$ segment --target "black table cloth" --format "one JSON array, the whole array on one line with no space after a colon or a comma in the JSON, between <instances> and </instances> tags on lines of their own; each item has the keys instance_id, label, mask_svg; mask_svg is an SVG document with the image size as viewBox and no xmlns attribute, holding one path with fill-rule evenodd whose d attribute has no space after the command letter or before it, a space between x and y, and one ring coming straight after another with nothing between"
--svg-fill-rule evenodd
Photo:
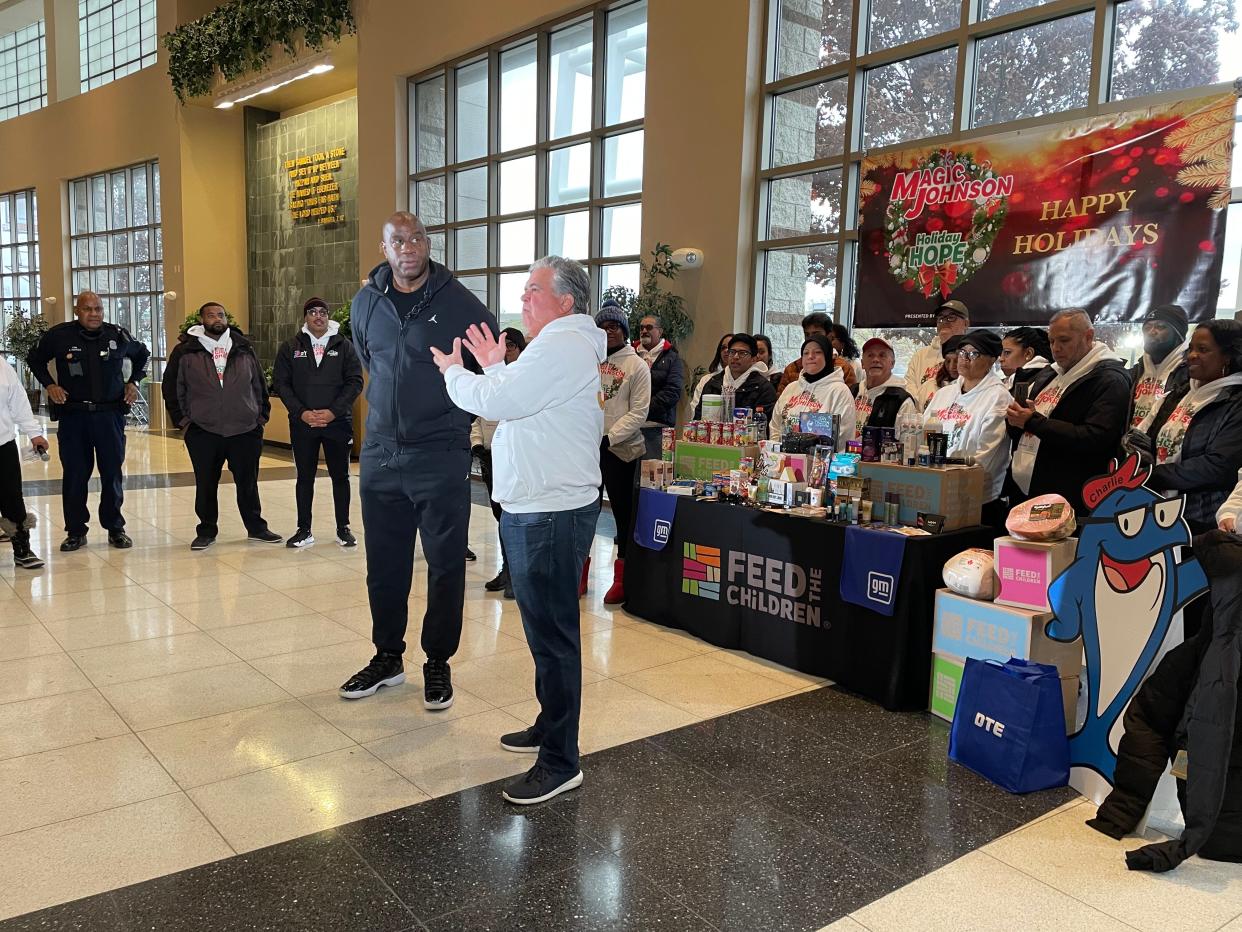
<instances>
[{"instance_id":1,"label":"black table cloth","mask_svg":"<svg viewBox=\"0 0 1242 932\"><path fill-rule=\"evenodd\" d=\"M908 537L892 617L843 601L838 592L847 526L751 508L679 498L667 546L660 552L632 543L625 566L626 611L649 621L687 631L717 646L742 650L809 674L822 676L896 711L927 708L935 590L941 586L942 567L949 557L969 547L991 548L993 535L987 528L969 528L926 537Z\"/></svg>"}]
</instances>

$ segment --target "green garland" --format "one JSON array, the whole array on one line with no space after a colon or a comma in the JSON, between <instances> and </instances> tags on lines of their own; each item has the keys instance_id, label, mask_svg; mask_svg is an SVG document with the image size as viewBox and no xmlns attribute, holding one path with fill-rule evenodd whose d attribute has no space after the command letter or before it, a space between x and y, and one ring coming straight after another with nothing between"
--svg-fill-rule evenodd
<instances>
[{"instance_id":1,"label":"green garland","mask_svg":"<svg viewBox=\"0 0 1242 932\"><path fill-rule=\"evenodd\" d=\"M291 55L296 54L295 40L300 34L309 48L319 50L330 40L339 40L343 34L355 34L356 28L350 0L230 0L203 17L165 34L161 39L169 54L169 77L179 101L210 94L218 69L227 82L262 70L270 60L273 46L279 44Z\"/></svg>"},{"instance_id":2,"label":"green garland","mask_svg":"<svg viewBox=\"0 0 1242 932\"><path fill-rule=\"evenodd\" d=\"M970 248L963 263L955 269L941 269L920 278L920 270L910 264L912 243L909 234L909 223L905 217L906 203L901 200L890 201L886 211L884 230L891 274L902 284L909 283L926 296L938 290L944 298L956 287L966 282L988 259L992 246L1004 223L1008 210L1008 197L1000 196L977 200L973 213L971 229L963 238ZM988 163L977 163L971 153L955 153L939 150L930 155L918 168L931 169L953 162L963 166L967 180L986 180L995 174Z\"/></svg>"}]
</instances>

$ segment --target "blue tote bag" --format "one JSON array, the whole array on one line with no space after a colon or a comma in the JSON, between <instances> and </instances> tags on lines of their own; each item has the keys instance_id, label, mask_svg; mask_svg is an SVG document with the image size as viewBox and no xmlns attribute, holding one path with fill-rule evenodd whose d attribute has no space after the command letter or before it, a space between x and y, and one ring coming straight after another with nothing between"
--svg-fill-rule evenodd
<instances>
[{"instance_id":1,"label":"blue tote bag","mask_svg":"<svg viewBox=\"0 0 1242 932\"><path fill-rule=\"evenodd\" d=\"M949 757L1012 793L1025 793L1066 785L1069 777L1069 743L1065 731L1063 703L1057 667L1014 658L1004 664L968 658L965 663L952 725Z\"/></svg>"}]
</instances>

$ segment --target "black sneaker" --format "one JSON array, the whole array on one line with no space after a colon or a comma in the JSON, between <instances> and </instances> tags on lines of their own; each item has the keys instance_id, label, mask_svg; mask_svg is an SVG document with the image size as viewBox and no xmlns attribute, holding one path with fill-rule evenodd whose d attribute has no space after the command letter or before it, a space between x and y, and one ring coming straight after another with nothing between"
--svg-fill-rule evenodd
<instances>
[{"instance_id":1,"label":"black sneaker","mask_svg":"<svg viewBox=\"0 0 1242 932\"><path fill-rule=\"evenodd\" d=\"M62 543L59 548L61 552L73 552L78 550L86 545L87 539L86 535L75 535L69 534Z\"/></svg>"},{"instance_id":2,"label":"black sneaker","mask_svg":"<svg viewBox=\"0 0 1242 932\"><path fill-rule=\"evenodd\" d=\"M42 568L45 564L32 550L29 545L30 535L28 530L20 530L12 538L12 543L14 554L14 561L17 566L27 569L33 570Z\"/></svg>"},{"instance_id":3,"label":"black sneaker","mask_svg":"<svg viewBox=\"0 0 1242 932\"><path fill-rule=\"evenodd\" d=\"M352 548L357 546L357 540L350 530L347 526L337 527L336 534L336 541L338 545L344 548Z\"/></svg>"},{"instance_id":4,"label":"black sneaker","mask_svg":"<svg viewBox=\"0 0 1242 932\"><path fill-rule=\"evenodd\" d=\"M133 545L132 539L122 530L114 530L109 532L108 539L110 546L119 549L130 549Z\"/></svg>"},{"instance_id":5,"label":"black sneaker","mask_svg":"<svg viewBox=\"0 0 1242 932\"><path fill-rule=\"evenodd\" d=\"M346 699L358 699L373 695L381 686L394 686L405 682L402 657L399 653L380 651L373 658L368 665L348 680L339 690L341 696Z\"/></svg>"},{"instance_id":6,"label":"black sneaker","mask_svg":"<svg viewBox=\"0 0 1242 932\"><path fill-rule=\"evenodd\" d=\"M465 557L466 562L475 562L477 558L476 554L467 546Z\"/></svg>"},{"instance_id":7,"label":"black sneaker","mask_svg":"<svg viewBox=\"0 0 1242 932\"><path fill-rule=\"evenodd\" d=\"M424 695L424 708L431 710L443 710L451 707L454 699L449 665L447 661L428 659L423 668L425 688Z\"/></svg>"},{"instance_id":8,"label":"black sneaker","mask_svg":"<svg viewBox=\"0 0 1242 932\"><path fill-rule=\"evenodd\" d=\"M509 572L507 568L502 568L499 574L491 580L484 584L484 590L491 592L503 591L509 587Z\"/></svg>"},{"instance_id":9,"label":"black sneaker","mask_svg":"<svg viewBox=\"0 0 1242 932\"><path fill-rule=\"evenodd\" d=\"M575 789L583 783L583 775L580 770L572 776L554 775L543 765L537 763L529 772L507 784L502 791L502 796L506 801L519 805L531 805L547 801L562 793Z\"/></svg>"},{"instance_id":10,"label":"black sneaker","mask_svg":"<svg viewBox=\"0 0 1242 932\"><path fill-rule=\"evenodd\" d=\"M200 551L205 550L215 543L216 538L204 535L198 535L193 541L190 546L191 551Z\"/></svg>"},{"instance_id":11,"label":"black sneaker","mask_svg":"<svg viewBox=\"0 0 1242 932\"><path fill-rule=\"evenodd\" d=\"M270 544L278 544L283 541L283 537L268 529L249 533L248 540Z\"/></svg>"},{"instance_id":12,"label":"black sneaker","mask_svg":"<svg viewBox=\"0 0 1242 932\"><path fill-rule=\"evenodd\" d=\"M522 731L506 734L500 738L500 745L504 750L516 753L538 753L541 744L535 735L534 728L532 727Z\"/></svg>"},{"instance_id":13,"label":"black sneaker","mask_svg":"<svg viewBox=\"0 0 1242 932\"><path fill-rule=\"evenodd\" d=\"M315 543L315 539L310 529L300 528L294 535L290 537L286 543L287 548L298 548L309 547Z\"/></svg>"}]
</instances>

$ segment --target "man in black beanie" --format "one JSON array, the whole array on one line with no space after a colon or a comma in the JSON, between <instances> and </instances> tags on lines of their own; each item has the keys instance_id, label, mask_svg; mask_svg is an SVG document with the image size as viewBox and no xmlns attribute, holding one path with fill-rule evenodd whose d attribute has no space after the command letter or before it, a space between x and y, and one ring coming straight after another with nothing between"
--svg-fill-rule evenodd
<instances>
[{"instance_id":1,"label":"man in black beanie","mask_svg":"<svg viewBox=\"0 0 1242 932\"><path fill-rule=\"evenodd\" d=\"M1175 303L1152 308L1145 317L1142 327L1144 342L1144 356L1128 370L1133 385L1132 398L1131 426L1137 426L1153 411L1159 408L1164 396L1189 386L1188 366L1184 359L1187 347L1188 318L1184 309Z\"/></svg>"}]
</instances>

